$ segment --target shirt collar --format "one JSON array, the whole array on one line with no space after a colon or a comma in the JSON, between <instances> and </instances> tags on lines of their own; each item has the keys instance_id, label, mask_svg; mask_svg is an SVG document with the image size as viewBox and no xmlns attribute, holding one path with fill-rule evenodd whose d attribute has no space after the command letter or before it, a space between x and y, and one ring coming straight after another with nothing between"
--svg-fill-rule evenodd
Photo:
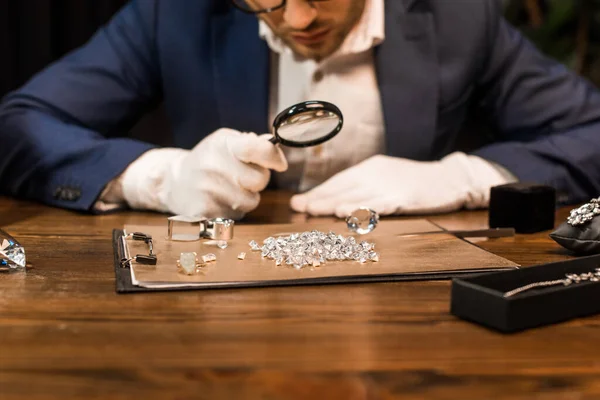
<instances>
[{"instance_id":1,"label":"shirt collar","mask_svg":"<svg viewBox=\"0 0 600 400\"><path fill-rule=\"evenodd\" d=\"M381 43L385 38L384 15L384 0L366 0L362 16L359 21L349 33L340 47L332 56L363 52ZM291 51L280 38L276 36L267 24L263 21L259 19L259 36L267 42L272 51L279 53Z\"/></svg>"}]
</instances>

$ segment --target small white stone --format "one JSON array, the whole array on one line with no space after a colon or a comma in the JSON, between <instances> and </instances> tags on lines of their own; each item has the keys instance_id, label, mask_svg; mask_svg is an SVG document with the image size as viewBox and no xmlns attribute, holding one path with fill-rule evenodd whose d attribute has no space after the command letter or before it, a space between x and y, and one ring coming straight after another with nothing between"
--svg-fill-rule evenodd
<instances>
[{"instance_id":1,"label":"small white stone","mask_svg":"<svg viewBox=\"0 0 600 400\"><path fill-rule=\"evenodd\" d=\"M229 246L228 245L227 241L218 241L217 246L221 249L225 249Z\"/></svg>"},{"instance_id":2,"label":"small white stone","mask_svg":"<svg viewBox=\"0 0 600 400\"><path fill-rule=\"evenodd\" d=\"M238 254L238 259L240 260L244 260L246 256L246 253L244 252L242 252Z\"/></svg>"},{"instance_id":3,"label":"small white stone","mask_svg":"<svg viewBox=\"0 0 600 400\"><path fill-rule=\"evenodd\" d=\"M195 273L196 271L197 257L196 259L197 254L194 252L184 252L180 254L179 264L186 274L191 275Z\"/></svg>"},{"instance_id":4,"label":"small white stone","mask_svg":"<svg viewBox=\"0 0 600 400\"><path fill-rule=\"evenodd\" d=\"M206 263L214 261L216 261L216 255L212 253L209 253L203 256L202 257L203 262Z\"/></svg>"}]
</instances>

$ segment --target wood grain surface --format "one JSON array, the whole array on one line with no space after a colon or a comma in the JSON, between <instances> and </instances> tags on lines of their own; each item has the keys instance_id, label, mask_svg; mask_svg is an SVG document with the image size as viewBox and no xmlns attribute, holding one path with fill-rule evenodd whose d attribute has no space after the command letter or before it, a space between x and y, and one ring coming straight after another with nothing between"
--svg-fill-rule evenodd
<instances>
[{"instance_id":1,"label":"wood grain surface","mask_svg":"<svg viewBox=\"0 0 600 400\"><path fill-rule=\"evenodd\" d=\"M439 281L284 287L119 295L115 291L110 231L125 224L160 223L165 215L130 212L91 216L8 199L0 199L0 225L24 244L32 268L25 274L0 274L0 400L9 399L368 399L423 398L444 399L550 399L583 399L600 397L600 346L596 345L600 327L600 317L592 317L505 336L449 315L450 281ZM567 259L571 256L543 233L478 241L476 245L524 266ZM324 221L289 212L287 193L265 193L260 207L241 224ZM448 229L476 229L488 225L485 210L427 217ZM566 209L557 214L557 224L566 217Z\"/></svg>"}]
</instances>

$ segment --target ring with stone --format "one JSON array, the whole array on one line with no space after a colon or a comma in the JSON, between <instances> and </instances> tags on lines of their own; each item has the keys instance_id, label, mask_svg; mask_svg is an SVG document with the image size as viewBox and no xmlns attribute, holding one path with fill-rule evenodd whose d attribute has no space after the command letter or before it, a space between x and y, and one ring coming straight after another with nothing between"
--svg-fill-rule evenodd
<instances>
[{"instance_id":1,"label":"ring with stone","mask_svg":"<svg viewBox=\"0 0 600 400\"><path fill-rule=\"evenodd\" d=\"M192 275L198 272L200 268L206 265L206 264L198 261L197 254L196 252L181 252L178 260L177 261L177 265L181 272L183 272L188 275Z\"/></svg>"}]
</instances>

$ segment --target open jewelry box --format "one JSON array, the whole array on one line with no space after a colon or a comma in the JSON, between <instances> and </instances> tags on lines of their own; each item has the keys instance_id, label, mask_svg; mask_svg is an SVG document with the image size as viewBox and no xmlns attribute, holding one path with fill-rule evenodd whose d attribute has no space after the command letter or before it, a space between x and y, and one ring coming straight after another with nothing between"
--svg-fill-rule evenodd
<instances>
[{"instance_id":1,"label":"open jewelry box","mask_svg":"<svg viewBox=\"0 0 600 400\"><path fill-rule=\"evenodd\" d=\"M450 313L460 318L505 333L515 332L600 313L600 282L587 279L567 285L555 281L566 280L566 274L575 274L594 273L600 266L600 254L575 259L500 272L489 273L481 275L457 278L452 281ZM544 287L535 287L507 297L507 293L530 284L553 281L557 283Z\"/></svg>"}]
</instances>

